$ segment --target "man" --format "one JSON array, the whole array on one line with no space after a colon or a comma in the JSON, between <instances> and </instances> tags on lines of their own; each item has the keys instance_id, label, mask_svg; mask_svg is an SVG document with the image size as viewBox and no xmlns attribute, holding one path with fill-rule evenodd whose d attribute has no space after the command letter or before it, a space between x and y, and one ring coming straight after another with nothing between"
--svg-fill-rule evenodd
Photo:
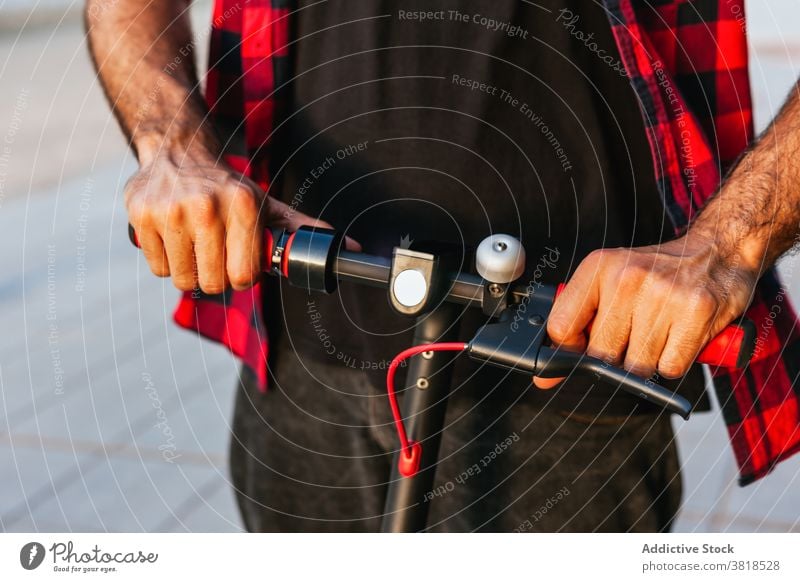
<instances>
[{"instance_id":1,"label":"man","mask_svg":"<svg viewBox=\"0 0 800 582\"><path fill-rule=\"evenodd\" d=\"M759 326L765 317L776 322L760 338L769 349L746 370L719 370L716 381L744 481L760 477L796 449L798 346L793 313L769 268L793 244L800 216L794 166L800 105L794 94L763 139L738 164L716 196L720 174L752 137L741 2L664 2L653 8L624 0L604 2L350 2L218 1L214 13L207 107L199 96L185 1L88 1L87 15L91 49L104 87L142 167L125 188L128 212L152 271L187 292L175 315L178 322L224 343L245 361L235 412L231 467L243 519L249 530L308 531L377 530L396 444L382 386L388 359L410 343L410 322L390 313L383 294L343 284L335 297L310 295L261 279L263 226L335 225L370 253L384 254L402 241L433 239L469 247L493 231L519 236L528 252L531 282L571 281L553 308L547 332L561 347L588 352L646 377L657 372L701 410L708 408L701 371L690 365L704 344L748 308ZM526 379L488 371L458 358L429 521L431 531L667 531L681 503L679 463L668 416L610 386L573 378L559 381L537 379L534 391ZM461 317L459 335L467 340L482 320L470 311Z\"/></svg>"}]
</instances>

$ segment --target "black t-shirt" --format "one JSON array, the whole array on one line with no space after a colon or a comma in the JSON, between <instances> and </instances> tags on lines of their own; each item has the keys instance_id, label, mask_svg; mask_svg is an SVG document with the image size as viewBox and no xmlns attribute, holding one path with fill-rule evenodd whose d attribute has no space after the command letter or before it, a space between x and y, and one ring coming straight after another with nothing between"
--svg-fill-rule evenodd
<instances>
[{"instance_id":1,"label":"black t-shirt","mask_svg":"<svg viewBox=\"0 0 800 582\"><path fill-rule=\"evenodd\" d=\"M350 0L320 4L302 1L293 17L292 82L282 90L290 105L273 143L274 194L301 212L325 219L363 244L365 252L386 255L404 240L436 240L458 244L468 269L469 251L488 234L502 232L518 237L527 249L528 276L549 284L567 280L585 255L597 248L648 245L671 237L672 230L659 199L640 112L618 55L606 15L599 3L570 0L530 3L507 0L460 2ZM304 357L333 358L371 364L389 359L410 342L413 321L392 313L385 292L342 284L339 294L329 297L282 289L266 294L273 332L284 346L302 351ZM573 379L556 397L566 401L587 391L587 382ZM472 312L464 317L461 334L466 341L483 318ZM693 378L682 388L696 395L702 393L702 378ZM609 395L598 388L589 400L595 406Z\"/></svg>"}]
</instances>

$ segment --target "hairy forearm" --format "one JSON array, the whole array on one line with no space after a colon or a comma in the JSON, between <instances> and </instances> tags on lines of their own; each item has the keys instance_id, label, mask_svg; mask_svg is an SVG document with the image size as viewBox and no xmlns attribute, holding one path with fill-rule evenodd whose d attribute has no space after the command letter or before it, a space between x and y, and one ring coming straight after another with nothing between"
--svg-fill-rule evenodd
<instances>
[{"instance_id":1,"label":"hairy forearm","mask_svg":"<svg viewBox=\"0 0 800 582\"><path fill-rule=\"evenodd\" d=\"M800 99L798 86L793 91L779 114L753 147L743 156L725 180L720 190L697 217L689 231L711 237L715 242L721 255L729 257L759 275L796 243L800 224Z\"/></svg>"},{"instance_id":2,"label":"hairy forearm","mask_svg":"<svg viewBox=\"0 0 800 582\"><path fill-rule=\"evenodd\" d=\"M120 0L110 3L106 0L88 0L85 14L90 50L102 85L123 131L127 136L141 163L146 164L160 151L176 146L187 150L194 146L203 148L214 154L218 153L219 146L213 130L207 121L207 111L200 95L193 58L194 48L188 10L191 0Z\"/></svg>"}]
</instances>

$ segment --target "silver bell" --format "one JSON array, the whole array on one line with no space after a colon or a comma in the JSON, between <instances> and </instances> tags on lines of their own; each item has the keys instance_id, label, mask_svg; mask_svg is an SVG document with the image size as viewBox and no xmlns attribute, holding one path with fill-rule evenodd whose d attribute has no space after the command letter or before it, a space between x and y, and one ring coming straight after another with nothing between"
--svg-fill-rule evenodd
<instances>
[{"instance_id":1,"label":"silver bell","mask_svg":"<svg viewBox=\"0 0 800 582\"><path fill-rule=\"evenodd\" d=\"M480 276L491 283L509 283L516 280L523 274L525 267L525 251L518 239L509 235L501 234L495 234L484 239L479 245L476 252L476 268Z\"/></svg>"}]
</instances>

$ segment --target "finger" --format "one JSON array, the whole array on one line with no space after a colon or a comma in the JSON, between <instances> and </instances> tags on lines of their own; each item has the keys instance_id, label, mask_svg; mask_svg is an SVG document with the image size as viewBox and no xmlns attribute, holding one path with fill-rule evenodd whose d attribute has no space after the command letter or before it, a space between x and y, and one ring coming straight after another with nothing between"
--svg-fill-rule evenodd
<instances>
[{"instance_id":1,"label":"finger","mask_svg":"<svg viewBox=\"0 0 800 582\"><path fill-rule=\"evenodd\" d=\"M278 200L271 198L267 198L267 224L272 227L283 228L293 232L303 226L307 226L321 228L333 229L333 226L329 223L320 219L316 219L297 211L290 206ZM359 242L347 236L345 238L345 249L355 252L360 252L362 248Z\"/></svg>"},{"instance_id":2,"label":"finger","mask_svg":"<svg viewBox=\"0 0 800 582\"><path fill-rule=\"evenodd\" d=\"M229 285L225 259L225 231L224 226L221 222L217 223L196 231L194 238L194 247L199 286L205 294L218 294L223 292Z\"/></svg>"},{"instance_id":3,"label":"finger","mask_svg":"<svg viewBox=\"0 0 800 582\"><path fill-rule=\"evenodd\" d=\"M685 375L700 352L707 342L712 338L715 331L707 322L697 323L678 322L670 330L668 337L657 361L656 367L660 375L670 379L680 378Z\"/></svg>"},{"instance_id":4,"label":"finger","mask_svg":"<svg viewBox=\"0 0 800 582\"><path fill-rule=\"evenodd\" d=\"M658 361L657 368L660 374L667 378L678 378L686 374L691 365L707 342L725 327L729 321L720 317L720 304L716 297L704 288L698 288L688 294L687 300L680 306L680 317L673 325L666 343Z\"/></svg>"},{"instance_id":5,"label":"finger","mask_svg":"<svg viewBox=\"0 0 800 582\"><path fill-rule=\"evenodd\" d=\"M143 226L140 224L136 229L138 243L153 274L159 277L168 277L170 274L169 264L163 241L157 231L151 227Z\"/></svg>"},{"instance_id":6,"label":"finger","mask_svg":"<svg viewBox=\"0 0 800 582\"><path fill-rule=\"evenodd\" d=\"M168 260L169 268L173 283L177 288L183 291L191 291L197 287L197 273L191 236L182 219L182 213L177 209L170 212L166 222L165 230L161 234Z\"/></svg>"},{"instance_id":7,"label":"finger","mask_svg":"<svg viewBox=\"0 0 800 582\"><path fill-rule=\"evenodd\" d=\"M558 296L549 315L547 329L548 335L554 345L573 346L578 345L585 341L584 332L589 323L594 318L599 302L600 264L598 252L594 252L582 262L569 282Z\"/></svg>"},{"instance_id":8,"label":"finger","mask_svg":"<svg viewBox=\"0 0 800 582\"><path fill-rule=\"evenodd\" d=\"M552 389L565 379L563 377L557 378L546 378L534 376L533 381L534 386L540 389L547 390ZM562 344L558 349L565 349L569 351L582 352L586 349L586 337L582 334L578 342L567 345Z\"/></svg>"},{"instance_id":9,"label":"finger","mask_svg":"<svg viewBox=\"0 0 800 582\"><path fill-rule=\"evenodd\" d=\"M154 275L161 277L169 276L170 272L168 260L165 250L163 240L159 233L158 224L154 223L153 214L147 204L145 196L140 195L136 180L132 177L126 186L125 195L129 221L136 234L137 246L141 249L150 268Z\"/></svg>"},{"instance_id":10,"label":"finger","mask_svg":"<svg viewBox=\"0 0 800 582\"><path fill-rule=\"evenodd\" d=\"M316 226L326 228L331 228L329 223L316 219L298 211L285 203L268 196L265 202L265 210L266 224L272 227L283 228L291 231L295 231L301 226Z\"/></svg>"},{"instance_id":11,"label":"finger","mask_svg":"<svg viewBox=\"0 0 800 582\"><path fill-rule=\"evenodd\" d=\"M228 279L233 289L242 290L250 287L257 281L261 271L263 229L259 222L255 199L247 190L239 188L234 193L227 214L228 219L225 243L226 268Z\"/></svg>"},{"instance_id":12,"label":"finger","mask_svg":"<svg viewBox=\"0 0 800 582\"><path fill-rule=\"evenodd\" d=\"M659 374L665 378L670 379L680 378L686 373L702 347L702 339L694 337L683 328L676 326L670 330L660 355L656 362L655 366Z\"/></svg>"},{"instance_id":13,"label":"finger","mask_svg":"<svg viewBox=\"0 0 800 582\"><path fill-rule=\"evenodd\" d=\"M593 357L598 358L612 365L617 365L622 362L631 332L633 306L636 300L623 291L616 291L601 295L600 303L591 330L587 348L587 354Z\"/></svg>"},{"instance_id":14,"label":"finger","mask_svg":"<svg viewBox=\"0 0 800 582\"><path fill-rule=\"evenodd\" d=\"M662 304L657 308L650 309L645 308L633 315L629 344L625 356L623 367L630 372L645 378L649 378L656 372L659 360L666 344L670 331L669 315Z\"/></svg>"}]
</instances>

